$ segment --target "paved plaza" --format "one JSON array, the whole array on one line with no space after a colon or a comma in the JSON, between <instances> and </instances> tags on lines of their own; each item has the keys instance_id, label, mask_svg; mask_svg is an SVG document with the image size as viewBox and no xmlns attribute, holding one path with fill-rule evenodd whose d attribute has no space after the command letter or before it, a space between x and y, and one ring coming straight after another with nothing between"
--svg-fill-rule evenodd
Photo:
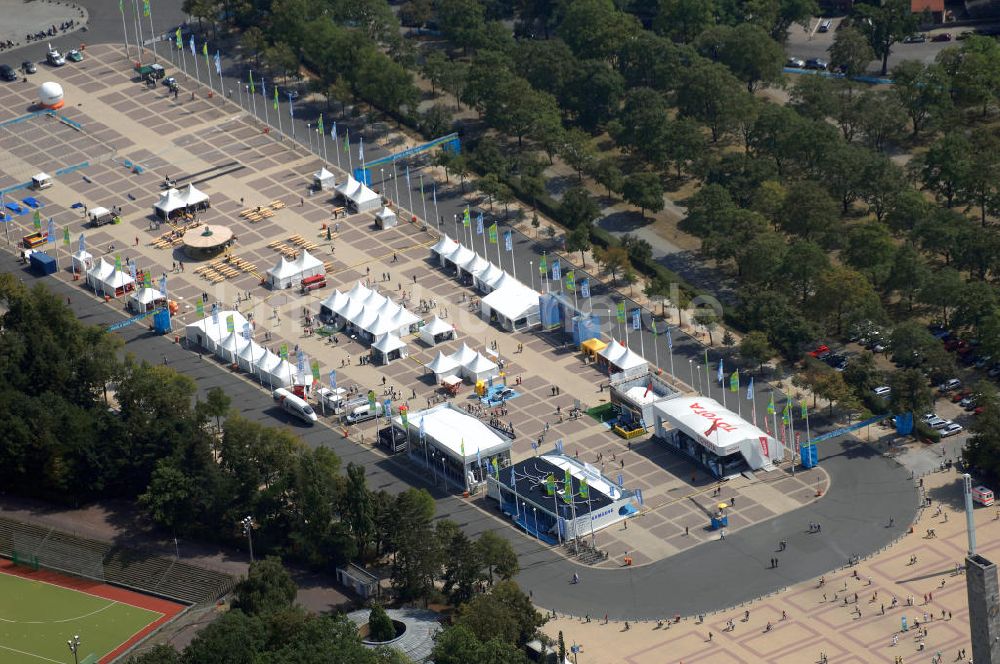
<instances>
[{"instance_id":1,"label":"paved plaza","mask_svg":"<svg viewBox=\"0 0 1000 664\"><path fill-rule=\"evenodd\" d=\"M678 623L659 626L656 621L631 622L627 631L623 622L613 620L605 624L602 615L591 615L589 624L585 618L559 618L546 624L542 630L554 638L562 631L567 644L582 644L578 664L646 664L747 663L801 664L818 662L824 652L831 664L892 662L900 655L904 663L929 662L940 651L943 662L955 662L960 649L966 650L965 662L971 658L965 576L954 569L964 558L967 547L961 492L961 477L954 470L926 475L923 488L933 503L921 511L912 534L854 567L841 569L825 575L822 587L817 578L798 583L767 598L705 615L703 624L697 617L686 617ZM1000 557L1000 511L980 507L975 511L979 554L995 561ZM900 631L904 616L910 630ZM928 537L927 529L933 529L937 537Z\"/></svg>"}]
</instances>

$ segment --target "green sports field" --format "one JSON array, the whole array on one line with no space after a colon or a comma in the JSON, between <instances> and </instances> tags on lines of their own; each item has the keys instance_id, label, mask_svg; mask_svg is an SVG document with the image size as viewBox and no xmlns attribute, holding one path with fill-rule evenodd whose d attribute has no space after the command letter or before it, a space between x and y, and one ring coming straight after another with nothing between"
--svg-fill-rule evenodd
<instances>
[{"instance_id":1,"label":"green sports field","mask_svg":"<svg viewBox=\"0 0 1000 664\"><path fill-rule=\"evenodd\" d=\"M79 660L83 660L87 655L94 654L99 658L113 651L163 614L84 592L0 572L0 664L40 664L44 662L63 664L74 661L66 642L75 635L80 635Z\"/></svg>"}]
</instances>

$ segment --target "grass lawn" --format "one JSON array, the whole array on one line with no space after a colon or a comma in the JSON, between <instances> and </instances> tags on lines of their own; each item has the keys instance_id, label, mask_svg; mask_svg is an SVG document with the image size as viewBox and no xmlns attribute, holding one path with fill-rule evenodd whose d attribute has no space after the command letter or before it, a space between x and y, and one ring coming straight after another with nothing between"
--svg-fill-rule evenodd
<instances>
[{"instance_id":1,"label":"grass lawn","mask_svg":"<svg viewBox=\"0 0 1000 664\"><path fill-rule=\"evenodd\" d=\"M0 573L0 664L25 664L51 662L62 664L73 659L66 642L75 635L79 635L81 642L78 653L80 660L93 653L99 658L109 653L163 614L44 582Z\"/></svg>"}]
</instances>

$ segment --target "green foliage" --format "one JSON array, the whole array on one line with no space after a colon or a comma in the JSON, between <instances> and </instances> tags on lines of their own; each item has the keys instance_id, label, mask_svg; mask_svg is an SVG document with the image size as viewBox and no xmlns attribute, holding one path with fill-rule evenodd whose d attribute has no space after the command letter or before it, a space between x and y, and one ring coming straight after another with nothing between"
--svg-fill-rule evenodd
<instances>
[{"instance_id":1,"label":"green foliage","mask_svg":"<svg viewBox=\"0 0 1000 664\"><path fill-rule=\"evenodd\" d=\"M907 36L915 32L918 26L919 17L912 12L909 0L886 0L879 5L859 4L854 8L860 33L864 36L874 56L882 60L882 76L887 73L887 61L893 45Z\"/></svg>"},{"instance_id":2,"label":"green foliage","mask_svg":"<svg viewBox=\"0 0 1000 664\"><path fill-rule=\"evenodd\" d=\"M744 335L739 344L739 352L741 357L752 365L758 368L775 354L775 350L771 346L766 334L758 330L754 330Z\"/></svg>"},{"instance_id":3,"label":"green foliage","mask_svg":"<svg viewBox=\"0 0 1000 664\"><path fill-rule=\"evenodd\" d=\"M298 586L277 557L269 556L251 563L247 577L241 579L234 589L233 609L239 609L251 616L285 610L292 606L298 590Z\"/></svg>"},{"instance_id":4,"label":"green foliage","mask_svg":"<svg viewBox=\"0 0 1000 664\"><path fill-rule=\"evenodd\" d=\"M131 655L127 661L127 664L180 664L181 660L179 653L169 645L159 644L139 654Z\"/></svg>"},{"instance_id":5,"label":"green foliage","mask_svg":"<svg viewBox=\"0 0 1000 664\"><path fill-rule=\"evenodd\" d=\"M575 186L565 192L560 206L561 218L572 230L584 226L588 227L599 217L600 211L598 205L583 186Z\"/></svg>"},{"instance_id":6,"label":"green foliage","mask_svg":"<svg viewBox=\"0 0 1000 664\"><path fill-rule=\"evenodd\" d=\"M664 191L658 174L649 172L639 172L626 177L622 193L624 199L629 203L640 208L643 218L646 211L658 212L663 209L664 205L663 197Z\"/></svg>"},{"instance_id":7,"label":"green foliage","mask_svg":"<svg viewBox=\"0 0 1000 664\"><path fill-rule=\"evenodd\" d=\"M368 640L379 642L384 642L389 641L395 638L396 634L395 628L391 619L387 614L381 605L375 604L370 611L368 621L369 631Z\"/></svg>"},{"instance_id":8,"label":"green foliage","mask_svg":"<svg viewBox=\"0 0 1000 664\"><path fill-rule=\"evenodd\" d=\"M892 390L891 401L892 410L896 413L913 412L916 417L932 408L934 399L926 377L916 368L907 368L890 374L888 384Z\"/></svg>"},{"instance_id":9,"label":"green foliage","mask_svg":"<svg viewBox=\"0 0 1000 664\"><path fill-rule=\"evenodd\" d=\"M456 624L465 627L481 641L496 639L503 643L518 647L522 646L534 637L538 627L544 623L543 617L537 612L529 599L513 581L500 581L488 593L477 595L470 601L459 608Z\"/></svg>"}]
</instances>

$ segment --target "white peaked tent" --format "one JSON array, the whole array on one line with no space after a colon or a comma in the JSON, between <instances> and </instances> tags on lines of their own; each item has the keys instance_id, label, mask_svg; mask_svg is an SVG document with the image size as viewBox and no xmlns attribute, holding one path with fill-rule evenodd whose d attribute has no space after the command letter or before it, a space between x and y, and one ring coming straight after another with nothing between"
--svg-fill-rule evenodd
<instances>
[{"instance_id":1,"label":"white peaked tent","mask_svg":"<svg viewBox=\"0 0 1000 664\"><path fill-rule=\"evenodd\" d=\"M105 295L116 297L124 294L134 289L135 282L129 274L116 269L102 258L87 274L87 283L96 291Z\"/></svg>"},{"instance_id":2,"label":"white peaked tent","mask_svg":"<svg viewBox=\"0 0 1000 664\"><path fill-rule=\"evenodd\" d=\"M602 359L605 363L611 364L617 366L615 361L625 354L627 349L619 342L613 339L605 348L597 352L597 356Z\"/></svg>"},{"instance_id":3,"label":"white peaked tent","mask_svg":"<svg viewBox=\"0 0 1000 664\"><path fill-rule=\"evenodd\" d=\"M461 365L450 356L445 355L443 352L439 351L436 356L426 367L429 371L435 374L435 382L439 383L443 377L449 376L453 376L459 373L461 369Z\"/></svg>"},{"instance_id":4,"label":"white peaked tent","mask_svg":"<svg viewBox=\"0 0 1000 664\"><path fill-rule=\"evenodd\" d=\"M509 278L501 287L494 290L480 300L481 315L485 320L498 323L503 329L512 331L520 327L529 327L540 322L539 296L537 292L513 278Z\"/></svg>"},{"instance_id":5,"label":"white peaked tent","mask_svg":"<svg viewBox=\"0 0 1000 664\"><path fill-rule=\"evenodd\" d=\"M347 293L348 297L359 302L363 302L371 295L373 291L365 286L359 281L353 286L351 290Z\"/></svg>"},{"instance_id":6,"label":"white peaked tent","mask_svg":"<svg viewBox=\"0 0 1000 664\"><path fill-rule=\"evenodd\" d=\"M443 256L444 266L457 268L457 266L465 264L475 256L475 253L463 245L457 245L450 253Z\"/></svg>"},{"instance_id":7,"label":"white peaked tent","mask_svg":"<svg viewBox=\"0 0 1000 664\"><path fill-rule=\"evenodd\" d=\"M437 259L442 267L444 266L443 257L453 252L458 244L455 240L451 239L447 234L443 234L439 239L430 249L430 254L432 259Z\"/></svg>"},{"instance_id":8,"label":"white peaked tent","mask_svg":"<svg viewBox=\"0 0 1000 664\"><path fill-rule=\"evenodd\" d=\"M468 380L473 384L480 380L487 381L491 378L499 375L498 365L484 356L483 354L477 353L475 358L470 362L463 366L463 373Z\"/></svg>"},{"instance_id":9,"label":"white peaked tent","mask_svg":"<svg viewBox=\"0 0 1000 664\"><path fill-rule=\"evenodd\" d=\"M319 316L321 320L328 321L332 320L338 313L341 308L350 302L349 296L338 290L334 290L333 293L321 302L320 307Z\"/></svg>"},{"instance_id":10,"label":"white peaked tent","mask_svg":"<svg viewBox=\"0 0 1000 664\"><path fill-rule=\"evenodd\" d=\"M612 365L622 372L631 372L641 370L645 370L649 363L641 356L630 349L626 348L624 353L618 356Z\"/></svg>"},{"instance_id":11,"label":"white peaked tent","mask_svg":"<svg viewBox=\"0 0 1000 664\"><path fill-rule=\"evenodd\" d=\"M299 272L298 276L299 280L312 276L325 274L325 267L322 261L310 254L307 250L303 249L299 256L295 260L293 264Z\"/></svg>"},{"instance_id":12,"label":"white peaked tent","mask_svg":"<svg viewBox=\"0 0 1000 664\"><path fill-rule=\"evenodd\" d=\"M397 214L384 205L381 210L375 214L377 224L380 228L385 229L397 226L398 224Z\"/></svg>"},{"instance_id":13,"label":"white peaked tent","mask_svg":"<svg viewBox=\"0 0 1000 664\"><path fill-rule=\"evenodd\" d=\"M392 333L387 333L381 337L372 345L373 353L375 360L378 364L387 364L392 361L406 356L406 345L399 337Z\"/></svg>"},{"instance_id":14,"label":"white peaked tent","mask_svg":"<svg viewBox=\"0 0 1000 664\"><path fill-rule=\"evenodd\" d=\"M289 385L294 384L297 371L288 361L271 353L270 356L276 358L277 362L270 360L270 364L261 366L260 373L261 379L271 385L278 387L286 387Z\"/></svg>"},{"instance_id":15,"label":"white peaked tent","mask_svg":"<svg viewBox=\"0 0 1000 664\"><path fill-rule=\"evenodd\" d=\"M419 335L421 340L425 342L428 346L433 346L440 342L455 338L455 327L436 316L419 330Z\"/></svg>"},{"instance_id":16,"label":"white peaked tent","mask_svg":"<svg viewBox=\"0 0 1000 664\"><path fill-rule=\"evenodd\" d=\"M214 321L211 315L185 326L185 336L189 343L202 347L214 353L219 343L229 335L226 322L229 316L233 316L234 330L242 330L248 322L240 312L232 310L219 310L217 314L218 323Z\"/></svg>"},{"instance_id":17,"label":"white peaked tent","mask_svg":"<svg viewBox=\"0 0 1000 664\"><path fill-rule=\"evenodd\" d=\"M209 196L195 187L194 184L189 184L180 196L187 209L203 209L209 207Z\"/></svg>"},{"instance_id":18,"label":"white peaked tent","mask_svg":"<svg viewBox=\"0 0 1000 664\"><path fill-rule=\"evenodd\" d=\"M106 279L110 277L114 270L114 266L110 264L101 257L87 272L86 277L86 281L89 286L95 290L100 290Z\"/></svg>"},{"instance_id":19,"label":"white peaked tent","mask_svg":"<svg viewBox=\"0 0 1000 664\"><path fill-rule=\"evenodd\" d=\"M72 264L74 274L86 273L93 267L94 263L93 256L85 250L81 251L78 251L72 254Z\"/></svg>"},{"instance_id":20,"label":"white peaked tent","mask_svg":"<svg viewBox=\"0 0 1000 664\"><path fill-rule=\"evenodd\" d=\"M283 387L287 381L287 372L284 377L276 381L272 371L281 364L281 358L276 354L268 350L255 362L255 371L262 383L265 383L273 387Z\"/></svg>"},{"instance_id":21,"label":"white peaked tent","mask_svg":"<svg viewBox=\"0 0 1000 664\"><path fill-rule=\"evenodd\" d=\"M473 277L488 269L492 265L487 260L476 254L462 265L458 266L461 271Z\"/></svg>"},{"instance_id":22,"label":"white peaked tent","mask_svg":"<svg viewBox=\"0 0 1000 664\"><path fill-rule=\"evenodd\" d=\"M476 275L475 282L476 287L484 293L488 293L496 289L496 283L504 276L505 272L491 262L488 267Z\"/></svg>"},{"instance_id":23,"label":"white peaked tent","mask_svg":"<svg viewBox=\"0 0 1000 664\"><path fill-rule=\"evenodd\" d=\"M234 331L223 338L218 344L215 349L215 353L218 358L224 362L229 363L235 363L239 350L247 341Z\"/></svg>"},{"instance_id":24,"label":"white peaked tent","mask_svg":"<svg viewBox=\"0 0 1000 664\"><path fill-rule=\"evenodd\" d=\"M346 181L336 187L337 194L341 196L351 209L357 212L364 212L373 210L381 206L381 197L361 182L349 175Z\"/></svg>"},{"instance_id":25,"label":"white peaked tent","mask_svg":"<svg viewBox=\"0 0 1000 664\"><path fill-rule=\"evenodd\" d=\"M166 306L166 299L160 291L156 289L147 287L143 287L134 292L127 298L126 305L128 309L134 313L142 313L158 307L157 306Z\"/></svg>"},{"instance_id":26,"label":"white peaked tent","mask_svg":"<svg viewBox=\"0 0 1000 664\"><path fill-rule=\"evenodd\" d=\"M274 289L284 289L289 288L296 282L301 280L298 277L299 273L294 263L287 260L284 256L280 256L279 261L274 267L270 268L266 271L266 278L269 285Z\"/></svg>"},{"instance_id":27,"label":"white peaked tent","mask_svg":"<svg viewBox=\"0 0 1000 664\"><path fill-rule=\"evenodd\" d=\"M335 175L323 167L321 169L313 174L313 188L318 191L331 190L335 188Z\"/></svg>"},{"instance_id":28,"label":"white peaked tent","mask_svg":"<svg viewBox=\"0 0 1000 664\"><path fill-rule=\"evenodd\" d=\"M264 347L251 340L245 344L238 353L237 362L241 370L250 373L256 374L257 366L264 357L267 352Z\"/></svg>"},{"instance_id":29,"label":"white peaked tent","mask_svg":"<svg viewBox=\"0 0 1000 664\"><path fill-rule=\"evenodd\" d=\"M477 352L471 349L468 345L463 343L461 348L450 356L456 363L462 366L470 363L476 358Z\"/></svg>"},{"instance_id":30,"label":"white peaked tent","mask_svg":"<svg viewBox=\"0 0 1000 664\"><path fill-rule=\"evenodd\" d=\"M171 188L164 192L153 207L155 215L164 220L169 218L179 211L186 209L186 203L180 192L176 188Z\"/></svg>"}]
</instances>

